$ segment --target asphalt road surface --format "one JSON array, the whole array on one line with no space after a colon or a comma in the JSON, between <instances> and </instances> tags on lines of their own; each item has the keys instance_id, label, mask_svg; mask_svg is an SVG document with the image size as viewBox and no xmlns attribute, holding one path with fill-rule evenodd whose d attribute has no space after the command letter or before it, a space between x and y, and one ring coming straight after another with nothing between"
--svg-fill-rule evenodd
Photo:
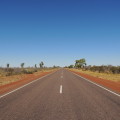
<instances>
[{"instance_id":1,"label":"asphalt road surface","mask_svg":"<svg viewBox=\"0 0 120 120\"><path fill-rule=\"evenodd\" d=\"M0 98L0 120L120 120L120 97L105 90L91 83L64 69L60 69L60 70L43 78L38 80L33 83L26 86L12 93Z\"/></svg>"}]
</instances>

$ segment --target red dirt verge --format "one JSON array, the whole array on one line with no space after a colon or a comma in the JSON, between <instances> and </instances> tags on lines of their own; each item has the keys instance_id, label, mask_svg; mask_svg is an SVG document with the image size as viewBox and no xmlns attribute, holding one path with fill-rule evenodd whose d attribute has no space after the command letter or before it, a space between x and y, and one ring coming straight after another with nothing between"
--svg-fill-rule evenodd
<instances>
[{"instance_id":1,"label":"red dirt verge","mask_svg":"<svg viewBox=\"0 0 120 120\"><path fill-rule=\"evenodd\" d=\"M27 77L21 80L14 82L4 85L0 86L0 95L4 94L15 89L24 85L32 81L42 77L48 74L53 73L51 72L44 72L40 73L40 74L36 76L33 74L31 74L27 75Z\"/></svg>"},{"instance_id":2,"label":"red dirt verge","mask_svg":"<svg viewBox=\"0 0 120 120\"><path fill-rule=\"evenodd\" d=\"M79 75L92 81L106 87L107 88L119 93L120 93L120 82L116 82L112 81L99 78L95 77L82 73L71 70L70 71Z\"/></svg>"}]
</instances>

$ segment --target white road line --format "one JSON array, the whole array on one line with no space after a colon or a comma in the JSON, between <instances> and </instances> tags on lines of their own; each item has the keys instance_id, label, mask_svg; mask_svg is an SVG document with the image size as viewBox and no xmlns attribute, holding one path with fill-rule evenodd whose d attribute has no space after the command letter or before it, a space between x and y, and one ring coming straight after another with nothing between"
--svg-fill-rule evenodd
<instances>
[{"instance_id":1,"label":"white road line","mask_svg":"<svg viewBox=\"0 0 120 120\"><path fill-rule=\"evenodd\" d=\"M120 94L118 94L102 86L94 82L90 81L90 80L83 77L77 74L72 72L73 74L78 76L78 77L82 78L87 81L103 89L119 97L120 97Z\"/></svg>"},{"instance_id":2,"label":"white road line","mask_svg":"<svg viewBox=\"0 0 120 120\"><path fill-rule=\"evenodd\" d=\"M16 89L5 94L1 96L0 95L0 99L14 92L27 86L39 80L52 74L56 72L57 71L54 72L49 74L35 80L24 85Z\"/></svg>"},{"instance_id":3,"label":"white road line","mask_svg":"<svg viewBox=\"0 0 120 120\"><path fill-rule=\"evenodd\" d=\"M63 76L60 77L63 78Z\"/></svg>"},{"instance_id":4,"label":"white road line","mask_svg":"<svg viewBox=\"0 0 120 120\"><path fill-rule=\"evenodd\" d=\"M60 85L60 94L62 94L62 85Z\"/></svg>"}]
</instances>

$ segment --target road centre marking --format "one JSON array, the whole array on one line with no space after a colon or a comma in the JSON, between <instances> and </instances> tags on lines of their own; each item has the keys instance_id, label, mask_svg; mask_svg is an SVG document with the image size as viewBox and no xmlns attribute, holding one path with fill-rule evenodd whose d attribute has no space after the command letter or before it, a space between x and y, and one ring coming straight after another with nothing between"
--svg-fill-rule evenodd
<instances>
[{"instance_id":1,"label":"road centre marking","mask_svg":"<svg viewBox=\"0 0 120 120\"><path fill-rule=\"evenodd\" d=\"M63 78L63 76L60 77Z\"/></svg>"},{"instance_id":2,"label":"road centre marking","mask_svg":"<svg viewBox=\"0 0 120 120\"><path fill-rule=\"evenodd\" d=\"M60 85L60 94L62 94L62 85Z\"/></svg>"}]
</instances>

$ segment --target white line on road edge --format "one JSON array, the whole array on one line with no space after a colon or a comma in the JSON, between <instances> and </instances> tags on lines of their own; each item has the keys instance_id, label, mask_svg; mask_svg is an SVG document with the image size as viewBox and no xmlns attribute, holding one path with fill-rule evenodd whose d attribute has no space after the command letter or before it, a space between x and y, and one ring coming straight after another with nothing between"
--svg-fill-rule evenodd
<instances>
[{"instance_id":1,"label":"white line on road edge","mask_svg":"<svg viewBox=\"0 0 120 120\"><path fill-rule=\"evenodd\" d=\"M50 75L55 73L56 72L57 72L56 70L55 72L53 72L49 74L35 80L33 80L33 81L26 84L16 89L5 94L1 96L0 95L0 99L14 92L27 86L37 81Z\"/></svg>"},{"instance_id":2,"label":"white line on road edge","mask_svg":"<svg viewBox=\"0 0 120 120\"><path fill-rule=\"evenodd\" d=\"M72 73L75 75L76 75L81 78L82 78L87 81L103 89L119 97L120 97L120 94L118 94L102 86L97 84L98 83L95 83L79 75L75 73L71 72Z\"/></svg>"},{"instance_id":3,"label":"white line on road edge","mask_svg":"<svg viewBox=\"0 0 120 120\"><path fill-rule=\"evenodd\" d=\"M62 94L62 85L60 85L60 94Z\"/></svg>"},{"instance_id":4,"label":"white line on road edge","mask_svg":"<svg viewBox=\"0 0 120 120\"><path fill-rule=\"evenodd\" d=\"M98 84L91 81L77 74L72 72L73 74L78 76L78 77L82 78L87 81L103 89L113 94L118 96L119 98L120 96L120 95L104 87L100 85L98 85Z\"/></svg>"}]
</instances>

